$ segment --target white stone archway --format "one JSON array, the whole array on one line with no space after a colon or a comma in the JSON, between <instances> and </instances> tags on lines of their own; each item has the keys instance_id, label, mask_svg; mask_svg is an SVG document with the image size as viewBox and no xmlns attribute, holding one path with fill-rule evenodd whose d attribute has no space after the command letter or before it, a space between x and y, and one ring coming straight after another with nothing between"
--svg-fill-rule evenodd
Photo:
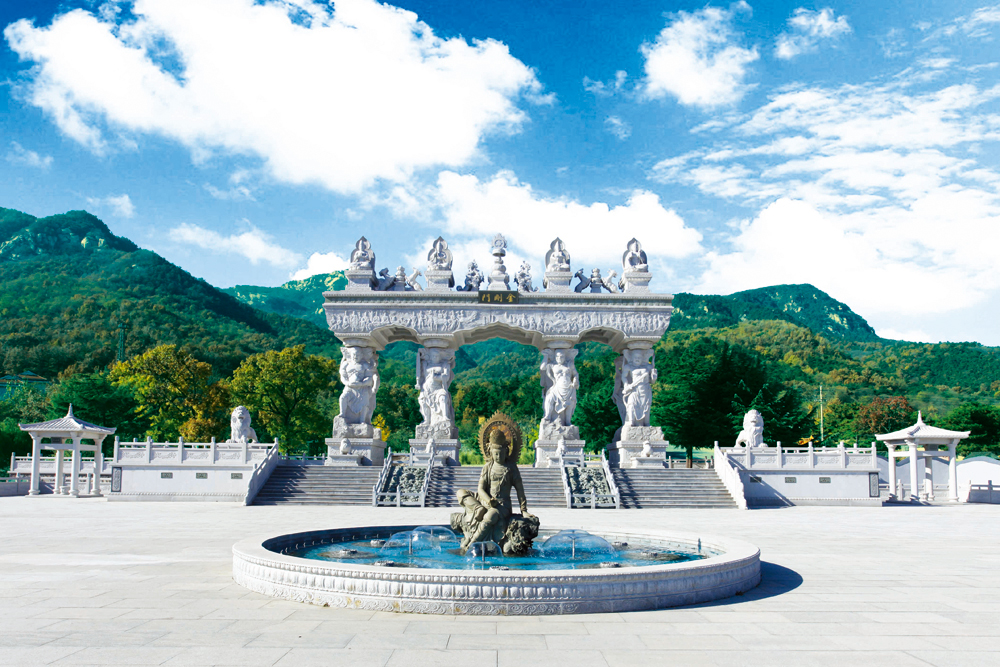
<instances>
[{"instance_id":1,"label":"white stone archway","mask_svg":"<svg viewBox=\"0 0 1000 667\"><path fill-rule=\"evenodd\" d=\"M614 283L614 271L606 279L594 268L589 279L579 270L576 290L570 287L573 277L569 254L561 240L554 240L547 256L544 291L535 290L525 264L514 277L513 290L502 261L506 242L498 235L490 249L495 258L488 284L475 263L471 263L463 286L456 289L447 243L439 237L428 255L426 288L417 281L420 271L408 277L401 266L391 278L387 269L375 274L375 253L366 239L359 240L352 255L346 291L326 292L324 307L329 327L343 343L341 416L336 419L331 445L339 445L345 439L373 451L372 461L381 460L382 436L371 424L378 384L378 352L394 341L418 343L417 382L425 422L417 427L412 446L434 438L438 452L453 452L457 462L457 436L448 391L453 374L455 352L460 346L499 337L536 347L543 354L542 375L549 414L541 421L538 448L582 450L584 444L570 419L578 381L574 386L574 345L591 341L607 344L621 355L616 365L616 399L623 422L610 458L623 464L639 454L645 442L652 443L645 451L660 459L666 446L659 428L650 426L651 386L656 378L651 349L669 327L673 295L650 293L648 264L638 240L630 242L623 255L621 283Z\"/></svg>"}]
</instances>

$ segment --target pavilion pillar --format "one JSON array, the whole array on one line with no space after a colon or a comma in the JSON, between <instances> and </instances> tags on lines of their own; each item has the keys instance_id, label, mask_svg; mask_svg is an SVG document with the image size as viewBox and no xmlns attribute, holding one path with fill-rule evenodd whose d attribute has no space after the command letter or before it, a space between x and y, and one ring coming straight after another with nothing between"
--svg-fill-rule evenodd
<instances>
[{"instance_id":1,"label":"pavilion pillar","mask_svg":"<svg viewBox=\"0 0 1000 667\"><path fill-rule=\"evenodd\" d=\"M910 500L915 501L919 500L918 474L917 469L918 458L917 445L913 442L908 442L907 445L909 449L909 459L910 495Z\"/></svg>"},{"instance_id":2,"label":"pavilion pillar","mask_svg":"<svg viewBox=\"0 0 1000 667\"><path fill-rule=\"evenodd\" d=\"M71 476L69 488L69 495L75 497L79 497L79 478L81 465L81 452L79 448L79 441L78 438L75 444L76 446L72 453L71 464Z\"/></svg>"},{"instance_id":3,"label":"pavilion pillar","mask_svg":"<svg viewBox=\"0 0 1000 667\"><path fill-rule=\"evenodd\" d=\"M64 455L62 449L56 449L55 466L54 491L55 494L63 494L64 489L63 461Z\"/></svg>"},{"instance_id":4,"label":"pavilion pillar","mask_svg":"<svg viewBox=\"0 0 1000 667\"><path fill-rule=\"evenodd\" d=\"M949 469L948 498L948 502L958 502L957 485L957 440L953 440L948 446L949 456Z\"/></svg>"},{"instance_id":5,"label":"pavilion pillar","mask_svg":"<svg viewBox=\"0 0 1000 667\"><path fill-rule=\"evenodd\" d=\"M888 458L888 482L891 496L896 497L896 484L897 480L896 469L895 446L891 444L887 444ZM901 501L901 498L896 498L896 500Z\"/></svg>"},{"instance_id":6,"label":"pavilion pillar","mask_svg":"<svg viewBox=\"0 0 1000 667\"><path fill-rule=\"evenodd\" d=\"M39 495L40 479L40 460L41 438L32 433L32 451L31 474L30 486L29 491L29 495Z\"/></svg>"},{"instance_id":7,"label":"pavilion pillar","mask_svg":"<svg viewBox=\"0 0 1000 667\"><path fill-rule=\"evenodd\" d=\"M104 438L103 437L96 441L97 447L96 445L94 460L94 487L92 495L99 497L102 497L101 488L101 476L103 468L103 454L102 447Z\"/></svg>"}]
</instances>

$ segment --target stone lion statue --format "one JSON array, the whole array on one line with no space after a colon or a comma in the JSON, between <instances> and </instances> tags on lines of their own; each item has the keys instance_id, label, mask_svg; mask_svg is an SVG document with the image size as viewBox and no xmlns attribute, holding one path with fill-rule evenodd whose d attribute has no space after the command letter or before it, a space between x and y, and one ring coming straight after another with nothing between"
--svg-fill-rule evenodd
<instances>
[{"instance_id":1,"label":"stone lion statue","mask_svg":"<svg viewBox=\"0 0 1000 667\"><path fill-rule=\"evenodd\" d=\"M234 443L259 443L258 438L254 429L250 426L251 422L250 414L246 407L242 406L238 406L232 411L231 418L231 434L227 442Z\"/></svg>"},{"instance_id":2,"label":"stone lion statue","mask_svg":"<svg viewBox=\"0 0 1000 667\"><path fill-rule=\"evenodd\" d=\"M747 412L744 417L743 422L743 429L739 434L736 440L735 446L739 447L743 446L748 447L762 447L766 446L763 441L763 432L764 424L762 416L760 412L754 409Z\"/></svg>"}]
</instances>

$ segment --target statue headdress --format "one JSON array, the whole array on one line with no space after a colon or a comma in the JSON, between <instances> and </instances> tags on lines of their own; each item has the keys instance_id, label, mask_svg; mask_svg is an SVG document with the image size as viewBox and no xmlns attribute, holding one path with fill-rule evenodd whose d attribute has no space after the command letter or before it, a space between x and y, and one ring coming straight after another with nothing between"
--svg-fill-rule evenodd
<instances>
[{"instance_id":1,"label":"statue headdress","mask_svg":"<svg viewBox=\"0 0 1000 667\"><path fill-rule=\"evenodd\" d=\"M507 450L508 465L516 465L522 448L522 436L519 426L507 415L498 411L485 421L479 432L479 446L485 462L490 462L489 444L491 435L495 431L500 431L508 443Z\"/></svg>"}]
</instances>

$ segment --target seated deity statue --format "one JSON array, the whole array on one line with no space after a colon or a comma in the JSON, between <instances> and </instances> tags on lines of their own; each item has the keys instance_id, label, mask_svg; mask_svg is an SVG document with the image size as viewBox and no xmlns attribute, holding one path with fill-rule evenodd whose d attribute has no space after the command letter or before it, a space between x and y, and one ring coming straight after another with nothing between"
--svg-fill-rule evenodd
<instances>
[{"instance_id":1,"label":"seated deity statue","mask_svg":"<svg viewBox=\"0 0 1000 667\"><path fill-rule=\"evenodd\" d=\"M353 270L374 270L375 255L372 249L370 242L363 236L357 242L355 247L350 256L350 268Z\"/></svg>"},{"instance_id":2,"label":"seated deity statue","mask_svg":"<svg viewBox=\"0 0 1000 667\"><path fill-rule=\"evenodd\" d=\"M238 406L231 412L231 434L227 442L234 443L258 443L256 431L250 426L251 418L249 412L245 406Z\"/></svg>"},{"instance_id":3,"label":"seated deity statue","mask_svg":"<svg viewBox=\"0 0 1000 667\"><path fill-rule=\"evenodd\" d=\"M520 430L510 418L497 412L484 425L480 432L480 446L485 462L476 493L463 489L458 491L457 499L463 511L451 514L451 526L464 534L460 548L462 555L476 542L493 541L501 547L505 555L524 555L530 550L532 541L537 535L539 520L528 512L527 502L517 462L521 446ZM522 516L513 516L510 495L512 490L516 491Z\"/></svg>"},{"instance_id":4,"label":"seated deity statue","mask_svg":"<svg viewBox=\"0 0 1000 667\"><path fill-rule=\"evenodd\" d=\"M637 239L633 238L627 245L627 249L623 256L623 268L625 272L648 272L648 262L646 254Z\"/></svg>"},{"instance_id":5,"label":"seated deity statue","mask_svg":"<svg viewBox=\"0 0 1000 667\"><path fill-rule=\"evenodd\" d=\"M571 270L570 265L570 256L565 246L564 242L557 237L552 243L545 259L546 263L545 272L568 272Z\"/></svg>"},{"instance_id":6,"label":"seated deity statue","mask_svg":"<svg viewBox=\"0 0 1000 667\"><path fill-rule=\"evenodd\" d=\"M434 242L427 258L428 262L427 270L446 271L452 270L453 255L448 246L448 244L440 235Z\"/></svg>"}]
</instances>

